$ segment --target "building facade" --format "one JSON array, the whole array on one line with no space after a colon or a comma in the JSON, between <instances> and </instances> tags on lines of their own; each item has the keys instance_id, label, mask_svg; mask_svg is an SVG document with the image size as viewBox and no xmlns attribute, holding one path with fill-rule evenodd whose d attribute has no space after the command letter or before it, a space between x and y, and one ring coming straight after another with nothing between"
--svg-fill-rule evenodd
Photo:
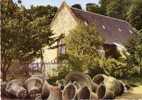
<instances>
[{"instance_id":1,"label":"building facade","mask_svg":"<svg viewBox=\"0 0 142 100\"><path fill-rule=\"evenodd\" d=\"M84 25L88 25L95 24L96 28L97 26L97 31L102 34L100 34L105 40L105 47L112 45L118 44L122 45L126 43L126 42L130 36L130 35L134 33L133 29L129 23L123 20L118 19L107 16L102 15L86 11L75 8L68 6L64 1L61 6L58 10L51 24L51 29L55 35L55 36L59 36L62 34L64 34L64 36L67 36L71 30L81 23L84 23ZM50 64L50 66L46 65L44 70L46 73L50 73L52 69L53 70L56 69L56 68L58 64L58 55L62 54L60 53L65 53L65 46L60 46L57 48L52 48L52 49L48 47L43 48L43 54L44 62ZM55 45L64 44L64 39L61 39L61 40L54 44ZM57 64L53 67L52 64L56 64L55 63Z\"/></svg>"}]
</instances>

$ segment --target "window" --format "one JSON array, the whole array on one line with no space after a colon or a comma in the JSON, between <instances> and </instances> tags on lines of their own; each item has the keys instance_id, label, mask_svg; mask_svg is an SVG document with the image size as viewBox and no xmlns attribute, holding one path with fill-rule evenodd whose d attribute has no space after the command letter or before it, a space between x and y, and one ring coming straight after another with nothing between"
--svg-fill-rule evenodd
<instances>
[{"instance_id":1,"label":"window","mask_svg":"<svg viewBox=\"0 0 142 100\"><path fill-rule=\"evenodd\" d=\"M117 29L119 30L117 31L122 32L122 29L120 28Z\"/></svg>"},{"instance_id":2,"label":"window","mask_svg":"<svg viewBox=\"0 0 142 100\"><path fill-rule=\"evenodd\" d=\"M133 31L131 30L129 30L130 34L133 34Z\"/></svg>"},{"instance_id":3,"label":"window","mask_svg":"<svg viewBox=\"0 0 142 100\"><path fill-rule=\"evenodd\" d=\"M102 27L105 31L106 27L103 25L102 26Z\"/></svg>"},{"instance_id":4,"label":"window","mask_svg":"<svg viewBox=\"0 0 142 100\"><path fill-rule=\"evenodd\" d=\"M59 54L65 54L65 47L63 39L61 39L59 43L59 45L58 50Z\"/></svg>"},{"instance_id":5,"label":"window","mask_svg":"<svg viewBox=\"0 0 142 100\"><path fill-rule=\"evenodd\" d=\"M59 47L60 49L59 50L60 54L65 54L65 46L61 46Z\"/></svg>"},{"instance_id":6,"label":"window","mask_svg":"<svg viewBox=\"0 0 142 100\"><path fill-rule=\"evenodd\" d=\"M83 23L87 26L88 26L88 23L86 22Z\"/></svg>"}]
</instances>

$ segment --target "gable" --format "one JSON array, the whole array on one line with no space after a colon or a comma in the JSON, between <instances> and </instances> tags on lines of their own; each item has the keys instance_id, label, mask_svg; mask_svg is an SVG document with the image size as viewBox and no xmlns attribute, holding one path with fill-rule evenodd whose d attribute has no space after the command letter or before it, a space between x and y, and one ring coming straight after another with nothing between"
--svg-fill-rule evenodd
<instances>
[{"instance_id":1,"label":"gable","mask_svg":"<svg viewBox=\"0 0 142 100\"><path fill-rule=\"evenodd\" d=\"M77 24L77 19L76 21L75 17L68 6L65 4L62 5L62 6L57 13L57 14L53 20L51 24L51 29L56 36L57 34L57 36L61 34L63 34L67 35L69 32L71 30L75 28Z\"/></svg>"}]
</instances>

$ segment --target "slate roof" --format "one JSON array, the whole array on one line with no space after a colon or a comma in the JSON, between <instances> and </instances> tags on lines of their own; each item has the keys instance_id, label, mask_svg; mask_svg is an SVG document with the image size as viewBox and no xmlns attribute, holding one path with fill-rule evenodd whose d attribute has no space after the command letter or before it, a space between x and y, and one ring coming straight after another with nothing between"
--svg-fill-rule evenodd
<instances>
[{"instance_id":1,"label":"slate roof","mask_svg":"<svg viewBox=\"0 0 142 100\"><path fill-rule=\"evenodd\" d=\"M133 28L129 23L123 20L118 19L107 16L102 15L86 11L81 10L76 8L71 8L72 11L76 17L82 20L87 24L95 24L97 28L98 32L100 32L101 36L104 38L106 43L110 43L115 42L120 43L122 44L126 42L130 35L134 33Z\"/></svg>"}]
</instances>

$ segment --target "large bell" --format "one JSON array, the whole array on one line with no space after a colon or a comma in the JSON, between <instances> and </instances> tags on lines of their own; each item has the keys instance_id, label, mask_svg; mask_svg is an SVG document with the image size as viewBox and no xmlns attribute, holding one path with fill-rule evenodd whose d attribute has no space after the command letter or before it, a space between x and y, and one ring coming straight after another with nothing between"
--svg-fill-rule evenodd
<instances>
[{"instance_id":1,"label":"large bell","mask_svg":"<svg viewBox=\"0 0 142 100\"><path fill-rule=\"evenodd\" d=\"M26 89L28 90L28 94L31 98L35 98L37 96L41 94L41 91L43 83L43 79L41 77L37 76L32 76L26 80L24 84L25 84Z\"/></svg>"},{"instance_id":2,"label":"large bell","mask_svg":"<svg viewBox=\"0 0 142 100\"><path fill-rule=\"evenodd\" d=\"M62 100L62 94L61 89L57 86L50 85L45 79L43 84L42 91L42 98L48 100Z\"/></svg>"},{"instance_id":3,"label":"large bell","mask_svg":"<svg viewBox=\"0 0 142 100\"><path fill-rule=\"evenodd\" d=\"M24 83L23 85L24 81L19 79L15 79L10 81L9 81L6 86L6 92L18 98L25 98L27 95L27 90L23 87Z\"/></svg>"},{"instance_id":4,"label":"large bell","mask_svg":"<svg viewBox=\"0 0 142 100\"><path fill-rule=\"evenodd\" d=\"M62 100L74 100L76 96L77 90L76 86L71 82L69 82L65 87L62 94Z\"/></svg>"},{"instance_id":5,"label":"large bell","mask_svg":"<svg viewBox=\"0 0 142 100\"><path fill-rule=\"evenodd\" d=\"M99 98L100 99L104 99L102 98L107 99L112 99L116 97L117 96L121 95L124 91L124 86L121 81L114 78L114 77L103 75L105 74L99 74L95 76L93 80L93 83L94 81L97 85L98 83L97 94Z\"/></svg>"},{"instance_id":6,"label":"large bell","mask_svg":"<svg viewBox=\"0 0 142 100\"><path fill-rule=\"evenodd\" d=\"M77 100L98 100L98 99L97 95L86 86L81 88L78 90L77 96Z\"/></svg>"},{"instance_id":7,"label":"large bell","mask_svg":"<svg viewBox=\"0 0 142 100\"><path fill-rule=\"evenodd\" d=\"M96 90L97 86L95 83L94 84L91 78L89 78L91 77L83 73L79 72L70 72L65 78L65 80L68 84L69 81L73 82L77 82L80 86L81 87L87 86L88 88L92 90Z\"/></svg>"}]
</instances>

